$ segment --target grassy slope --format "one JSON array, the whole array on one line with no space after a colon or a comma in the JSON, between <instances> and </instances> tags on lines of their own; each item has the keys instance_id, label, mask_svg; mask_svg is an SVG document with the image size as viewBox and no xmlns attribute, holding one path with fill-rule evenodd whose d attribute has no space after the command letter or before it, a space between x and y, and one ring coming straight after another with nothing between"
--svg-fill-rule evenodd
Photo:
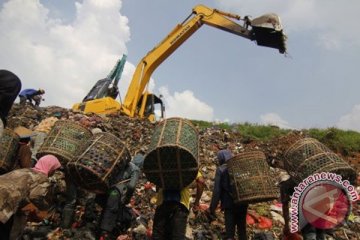
<instances>
[{"instance_id":1,"label":"grassy slope","mask_svg":"<svg viewBox=\"0 0 360 240\"><path fill-rule=\"evenodd\" d=\"M304 129L302 130L307 136L312 137L317 139L323 143L334 151L346 156L354 152L360 152L360 134L359 132L347 130L347 131L334 128L329 128L325 129ZM215 126L222 129L239 131L244 138L254 139L261 141L271 141L272 138L278 137L287 134L292 130L283 129L277 128L279 127L260 125L247 123L235 124L230 125L226 123L222 123L218 124L209 122L193 120L191 121L200 128L206 128L210 127Z\"/></svg>"}]
</instances>

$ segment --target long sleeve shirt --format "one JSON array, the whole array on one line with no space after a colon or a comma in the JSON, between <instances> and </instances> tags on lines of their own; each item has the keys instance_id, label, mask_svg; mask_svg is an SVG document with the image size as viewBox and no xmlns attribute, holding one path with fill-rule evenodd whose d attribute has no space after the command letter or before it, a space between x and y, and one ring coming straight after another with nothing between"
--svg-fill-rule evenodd
<instances>
[{"instance_id":1,"label":"long sleeve shirt","mask_svg":"<svg viewBox=\"0 0 360 240\"><path fill-rule=\"evenodd\" d=\"M228 209L233 207L234 203L233 199L231 195L231 188L229 175L228 171L227 166L226 164L223 164L216 169L212 199L210 205L210 213L214 213L219 202L220 200L221 204L221 208L224 209Z\"/></svg>"},{"instance_id":2,"label":"long sleeve shirt","mask_svg":"<svg viewBox=\"0 0 360 240\"><path fill-rule=\"evenodd\" d=\"M117 183L113 187L117 188L121 195L122 194L124 198L125 197L129 199L130 199L135 189L137 183L140 176L140 170L134 163L130 162L129 162L128 166L122 171L121 171L116 180ZM125 182L124 180L130 180Z\"/></svg>"},{"instance_id":3,"label":"long sleeve shirt","mask_svg":"<svg viewBox=\"0 0 360 240\"><path fill-rule=\"evenodd\" d=\"M51 205L52 200L51 195L51 191L52 185L49 181L46 175L28 168L14 170L8 173L0 176L0 222L5 223L9 220L12 215L19 209L23 207L30 202L34 204L34 205L41 210L47 210Z\"/></svg>"},{"instance_id":4,"label":"long sleeve shirt","mask_svg":"<svg viewBox=\"0 0 360 240\"><path fill-rule=\"evenodd\" d=\"M19 95L20 96L27 97L31 97L37 94L38 92L38 90L32 89L25 89L21 91Z\"/></svg>"}]
</instances>

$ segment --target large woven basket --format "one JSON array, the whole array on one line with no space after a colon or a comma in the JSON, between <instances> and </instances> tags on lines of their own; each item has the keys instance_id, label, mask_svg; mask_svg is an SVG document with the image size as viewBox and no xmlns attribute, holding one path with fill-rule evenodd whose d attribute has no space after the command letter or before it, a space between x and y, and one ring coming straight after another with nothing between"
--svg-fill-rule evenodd
<instances>
[{"instance_id":1,"label":"large woven basket","mask_svg":"<svg viewBox=\"0 0 360 240\"><path fill-rule=\"evenodd\" d=\"M83 151L92 135L91 131L77 123L67 120L60 120L56 122L40 147L36 156L38 159L45 155L50 154L55 155L60 161L64 166L68 162L78 157Z\"/></svg>"},{"instance_id":2,"label":"large woven basket","mask_svg":"<svg viewBox=\"0 0 360 240\"><path fill-rule=\"evenodd\" d=\"M19 141L20 137L13 131L7 128L6 128L3 133L2 137L0 139L0 174L2 174L6 173L10 171L14 168L16 162L15 159L19 145Z\"/></svg>"},{"instance_id":3,"label":"large woven basket","mask_svg":"<svg viewBox=\"0 0 360 240\"><path fill-rule=\"evenodd\" d=\"M112 185L116 183L119 173L124 169L131 159L130 153L125 144L115 136L109 133L97 133L90 139L88 147L85 150L77 159L72 161L67 164L67 169L74 182L79 186L91 192L98 193L105 193Z\"/></svg>"},{"instance_id":4,"label":"large woven basket","mask_svg":"<svg viewBox=\"0 0 360 240\"><path fill-rule=\"evenodd\" d=\"M178 190L190 185L196 177L198 171L199 141L198 133L195 127L187 120L179 118L169 118L159 123L155 128L149 148L144 161L144 172L149 181L153 182L160 188Z\"/></svg>"},{"instance_id":5,"label":"large woven basket","mask_svg":"<svg viewBox=\"0 0 360 240\"><path fill-rule=\"evenodd\" d=\"M245 204L263 202L275 199L279 197L279 192L274 179L270 174L270 169L266 161L266 158L264 152L254 150L241 153L228 160L227 164L232 188L234 203Z\"/></svg>"},{"instance_id":6,"label":"large woven basket","mask_svg":"<svg viewBox=\"0 0 360 240\"><path fill-rule=\"evenodd\" d=\"M307 177L315 173L326 172L331 172L336 173L340 175L345 179L347 179L353 182L355 180L356 174L353 168L340 157L323 144L317 140L312 138L305 138L300 140L299 140L288 149L285 153L285 159L284 163L286 171L298 182L300 182Z\"/></svg>"}]
</instances>

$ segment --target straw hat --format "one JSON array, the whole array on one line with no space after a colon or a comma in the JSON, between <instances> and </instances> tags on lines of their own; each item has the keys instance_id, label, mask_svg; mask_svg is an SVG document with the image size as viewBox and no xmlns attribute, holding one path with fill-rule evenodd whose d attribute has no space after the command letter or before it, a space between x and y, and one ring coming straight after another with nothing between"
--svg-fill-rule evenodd
<instances>
[{"instance_id":1,"label":"straw hat","mask_svg":"<svg viewBox=\"0 0 360 240\"><path fill-rule=\"evenodd\" d=\"M279 183L287 181L289 178L290 180L290 175L286 172L285 171L281 171L279 174L279 180L278 178L279 182Z\"/></svg>"},{"instance_id":2,"label":"straw hat","mask_svg":"<svg viewBox=\"0 0 360 240\"><path fill-rule=\"evenodd\" d=\"M92 134L102 133L103 131L99 128L94 128L91 130Z\"/></svg>"},{"instance_id":3,"label":"straw hat","mask_svg":"<svg viewBox=\"0 0 360 240\"><path fill-rule=\"evenodd\" d=\"M30 129L20 126L18 128L17 126L14 130L14 132L18 134L20 137L21 138L26 138L31 137L35 135Z\"/></svg>"}]
</instances>

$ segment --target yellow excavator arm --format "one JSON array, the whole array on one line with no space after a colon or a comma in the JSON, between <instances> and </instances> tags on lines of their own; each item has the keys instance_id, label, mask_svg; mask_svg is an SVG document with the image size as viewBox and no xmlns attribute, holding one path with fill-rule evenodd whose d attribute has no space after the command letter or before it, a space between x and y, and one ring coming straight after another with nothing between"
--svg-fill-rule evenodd
<instances>
[{"instance_id":1,"label":"yellow excavator arm","mask_svg":"<svg viewBox=\"0 0 360 240\"><path fill-rule=\"evenodd\" d=\"M278 49L280 53L286 53L286 37L283 33L279 17L275 14L268 14L252 20L247 17L242 18L238 15L224 12L201 5L198 5L193 9L191 14L180 24L179 24L156 46L138 63L122 104L116 101L117 91L112 92L108 87L112 78L107 78L99 81L85 98L82 103L74 104L73 111L92 112L106 114L119 111L131 117L148 117L151 121L155 120L154 109L154 104L161 104L161 111L162 117L164 108L162 99L153 94L149 93L146 89L151 76L155 69L197 30L204 24L223 30L255 42L259 45ZM101 94L103 89L105 89L105 95ZM242 21L242 25L236 22L237 21Z\"/></svg>"},{"instance_id":2,"label":"yellow excavator arm","mask_svg":"<svg viewBox=\"0 0 360 240\"><path fill-rule=\"evenodd\" d=\"M285 53L287 48L285 47L286 37L283 33L279 17L276 15L265 15L257 19L251 20L247 17L241 19L239 15L224 12L201 5L197 5L193 10L190 16L183 21L183 23L179 24L153 49L141 60L137 66L123 103L121 107L121 111L131 117L137 116L144 117L144 113L147 103L146 91L144 91L154 70L168 57L198 29L204 24L229 32L256 42L259 45L278 49L280 53ZM233 20L243 20L243 25L239 24Z\"/></svg>"}]
</instances>

